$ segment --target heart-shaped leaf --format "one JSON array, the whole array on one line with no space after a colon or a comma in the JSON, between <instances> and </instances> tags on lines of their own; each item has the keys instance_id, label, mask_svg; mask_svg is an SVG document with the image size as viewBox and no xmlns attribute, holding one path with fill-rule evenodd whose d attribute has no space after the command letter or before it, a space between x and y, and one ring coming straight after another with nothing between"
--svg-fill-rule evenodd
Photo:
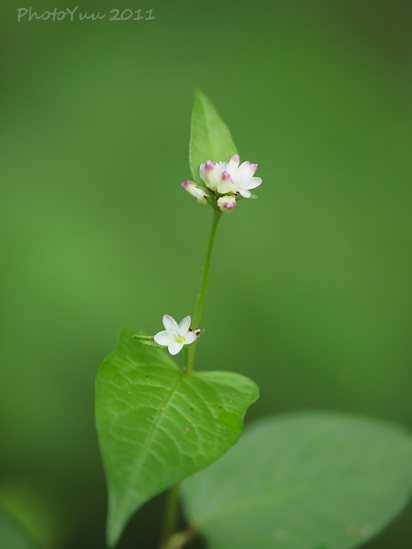
<instances>
[{"instance_id":1,"label":"heart-shaped leaf","mask_svg":"<svg viewBox=\"0 0 412 549\"><path fill-rule=\"evenodd\" d=\"M190 168L194 179L199 185L203 185L199 175L199 171L200 165L206 163L208 159L216 162L223 161L228 162L232 156L238 153L229 130L210 101L200 90L196 90L195 99L192 115L190 144L189 147L189 158Z\"/></svg>"},{"instance_id":2,"label":"heart-shaped leaf","mask_svg":"<svg viewBox=\"0 0 412 549\"><path fill-rule=\"evenodd\" d=\"M404 429L376 421L333 414L318 414L308 413L261 420L248 428L237 446L215 464L184 482L181 487L186 514L192 526L206 537L211 549L248 549L256 547L260 549L348 549L358 546L383 528L406 503L412 486L412 438Z\"/></svg>"},{"instance_id":3,"label":"heart-shaped leaf","mask_svg":"<svg viewBox=\"0 0 412 549\"><path fill-rule=\"evenodd\" d=\"M226 372L195 372L185 375L164 350L148 346L134 339L135 329L128 328L121 331L118 347L101 365L96 380L96 422L109 491L109 509L107 535L109 545L115 545L128 519L142 504L158 493L178 483L186 477L210 464L227 451L239 438L247 408L258 398L258 387L251 380L238 374Z\"/></svg>"}]
</instances>

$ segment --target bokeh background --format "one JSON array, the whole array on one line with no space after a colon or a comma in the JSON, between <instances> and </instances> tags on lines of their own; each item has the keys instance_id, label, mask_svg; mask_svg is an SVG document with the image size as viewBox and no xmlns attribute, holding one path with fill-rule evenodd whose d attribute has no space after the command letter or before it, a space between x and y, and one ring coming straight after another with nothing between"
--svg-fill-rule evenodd
<instances>
[{"instance_id":1,"label":"bokeh background","mask_svg":"<svg viewBox=\"0 0 412 549\"><path fill-rule=\"evenodd\" d=\"M40 549L103 548L107 494L93 420L94 379L100 362L115 348L118 328L131 324L151 334L162 329L161 318L165 312L179 319L193 311L211 214L180 189L180 181L189 178L188 145L194 88L198 86L210 97L232 132L242 158L257 162L263 182L256 201L242 201L233 213L224 217L219 229L203 322L208 331L199 343L197 368L238 370L261 385L261 398L248 412L247 421L265 414L298 409L336 410L362 414L412 426L411 393L412 164L411 157L411 39L412 5L409 0L279 1L266 2L218 1L134 2L101 0L79 3L45 0L31 4L39 13L56 8L106 13L113 9L154 10L152 21L17 21L18 1L3 6L0 24L3 39L2 98L1 228L2 232L0 418L0 503L15 523L23 525ZM131 521L118 548L156 548L163 495L148 503ZM365 549L409 549L412 545L412 508L408 509Z\"/></svg>"}]
</instances>

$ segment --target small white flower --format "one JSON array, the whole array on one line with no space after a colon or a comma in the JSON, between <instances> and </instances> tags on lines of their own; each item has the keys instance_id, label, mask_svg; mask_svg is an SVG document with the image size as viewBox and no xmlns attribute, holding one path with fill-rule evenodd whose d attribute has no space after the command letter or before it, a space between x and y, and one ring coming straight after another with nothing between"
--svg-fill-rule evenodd
<instances>
[{"instance_id":1,"label":"small white flower","mask_svg":"<svg viewBox=\"0 0 412 549\"><path fill-rule=\"evenodd\" d=\"M226 194L232 187L232 182L230 178L230 173L226 170L227 166L227 162L219 162L216 164L209 159L205 164L201 164L199 172L201 178L209 189L220 194Z\"/></svg>"},{"instance_id":2,"label":"small white flower","mask_svg":"<svg viewBox=\"0 0 412 549\"><path fill-rule=\"evenodd\" d=\"M230 195L232 196L223 196L219 198L217 202L218 206L222 212L229 212L235 208L236 204L236 199L235 195Z\"/></svg>"},{"instance_id":3,"label":"small white flower","mask_svg":"<svg viewBox=\"0 0 412 549\"><path fill-rule=\"evenodd\" d=\"M228 163L224 162L215 163L210 160L200 166L199 174L201 178L209 189L222 195L233 193L240 193L243 197L248 198L251 196L250 189L256 188L262 183L262 179L254 176L257 169L257 164L251 164L248 160L239 166L239 155L235 154Z\"/></svg>"},{"instance_id":4,"label":"small white flower","mask_svg":"<svg viewBox=\"0 0 412 549\"><path fill-rule=\"evenodd\" d=\"M230 176L233 183L234 191L240 193L244 198L248 198L251 196L250 189L253 189L261 185L262 179L254 176L258 166L257 164L253 164L248 161L244 162L239 166L239 155L235 154L227 165L226 169Z\"/></svg>"},{"instance_id":5,"label":"small white flower","mask_svg":"<svg viewBox=\"0 0 412 549\"><path fill-rule=\"evenodd\" d=\"M198 187L194 182L187 180L183 181L181 185L183 189L196 198L197 202L200 204L207 205L208 201L207 200L208 196L205 191Z\"/></svg>"},{"instance_id":6,"label":"small white flower","mask_svg":"<svg viewBox=\"0 0 412 549\"><path fill-rule=\"evenodd\" d=\"M165 330L158 333L154 336L154 340L157 344L168 347L168 350L171 355L175 355L179 353L185 344L187 345L193 343L197 337L197 333L189 331L191 320L191 316L187 316L178 324L170 315L163 315L163 322Z\"/></svg>"},{"instance_id":7,"label":"small white flower","mask_svg":"<svg viewBox=\"0 0 412 549\"><path fill-rule=\"evenodd\" d=\"M230 180L230 174L226 171L227 163L221 162L215 164L213 161L209 160L205 163L200 166L199 173L201 178L209 189L220 194L224 194L221 190L222 183Z\"/></svg>"}]
</instances>

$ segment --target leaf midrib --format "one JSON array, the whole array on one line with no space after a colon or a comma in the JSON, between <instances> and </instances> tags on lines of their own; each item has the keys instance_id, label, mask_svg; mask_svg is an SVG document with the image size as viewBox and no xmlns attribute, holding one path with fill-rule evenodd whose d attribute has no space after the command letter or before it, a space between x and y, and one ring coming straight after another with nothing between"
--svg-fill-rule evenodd
<instances>
[{"instance_id":1,"label":"leaf midrib","mask_svg":"<svg viewBox=\"0 0 412 549\"><path fill-rule=\"evenodd\" d=\"M129 500L132 489L141 470L142 465L146 457L155 432L163 414L162 408L165 408L170 401L178 386L183 380L184 377L181 373L172 387L169 394L159 409L155 420L151 429L148 433L141 452L140 452L130 479L129 487L125 494L121 503L118 508L118 513L123 514L124 510Z\"/></svg>"}]
</instances>

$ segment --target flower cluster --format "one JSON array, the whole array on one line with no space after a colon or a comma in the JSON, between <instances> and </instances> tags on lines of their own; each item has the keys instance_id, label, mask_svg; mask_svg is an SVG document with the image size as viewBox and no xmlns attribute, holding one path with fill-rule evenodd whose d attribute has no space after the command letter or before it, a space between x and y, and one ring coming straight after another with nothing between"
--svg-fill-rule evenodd
<instances>
[{"instance_id":1,"label":"flower cluster","mask_svg":"<svg viewBox=\"0 0 412 549\"><path fill-rule=\"evenodd\" d=\"M251 194L250 190L256 188L262 183L262 179L254 176L257 169L257 164L253 164L247 161L239 165L240 160L239 155L235 154L229 162L221 162L215 163L210 160L200 166L199 174L206 186L210 191L210 195L191 181L184 181L181 186L188 192L196 198L199 203L206 204L210 201L212 195L216 195L217 201L217 205L222 212L230 212L236 205L236 195L238 194L245 198L250 198Z\"/></svg>"}]
</instances>

